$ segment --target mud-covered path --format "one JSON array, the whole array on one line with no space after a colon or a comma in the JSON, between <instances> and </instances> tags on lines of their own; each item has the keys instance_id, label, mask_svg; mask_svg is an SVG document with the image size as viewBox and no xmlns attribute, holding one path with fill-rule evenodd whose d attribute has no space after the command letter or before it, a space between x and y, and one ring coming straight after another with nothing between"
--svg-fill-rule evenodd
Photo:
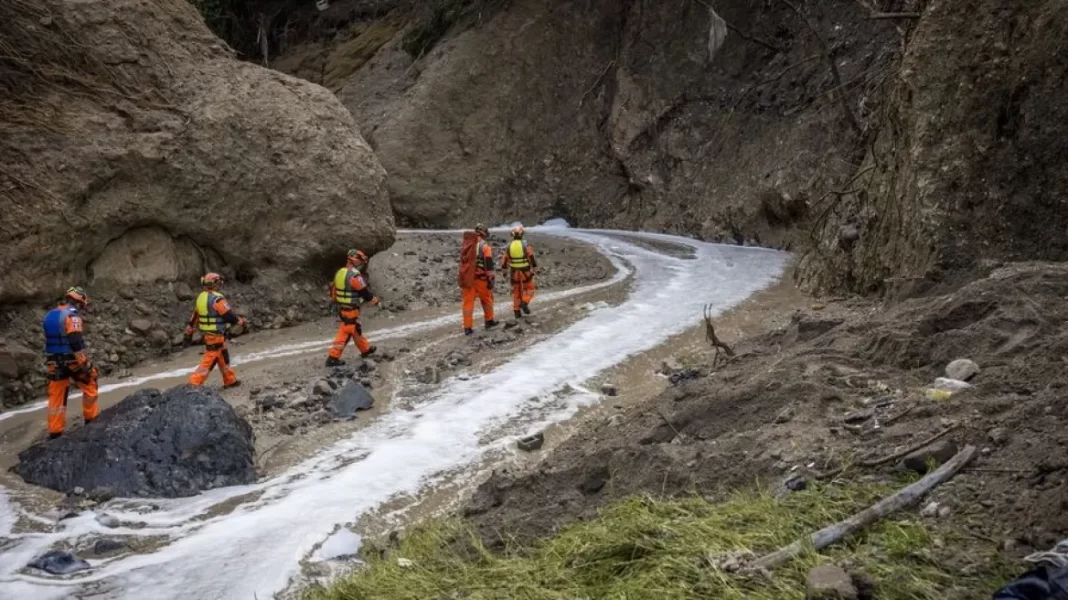
<instances>
[{"instance_id":1,"label":"mud-covered path","mask_svg":"<svg viewBox=\"0 0 1068 600\"><path fill-rule=\"evenodd\" d=\"M379 401L376 414L362 415L357 424L333 425L282 443L267 467L267 478L255 486L214 490L194 498L170 501L114 501L58 523L53 515L37 515L25 486L11 485L0 506L0 534L5 551L0 560L0 590L9 590L21 598L84 597L119 598L265 598L289 586L303 559L341 523L354 521L405 495L413 495L437 484L464 480L508 450L516 435L562 421L600 398L584 386L599 373L692 327L700 318L702 303L710 302L721 312L776 280L786 255L762 250L717 246L666 236L646 236L639 246L613 233L547 229L542 234L593 245L619 268L616 275L590 285L540 295L536 325L480 354L462 372L444 373L444 381L412 389L413 364L425 364L438 346L469 343L456 332L454 311L427 307L369 319L368 334L395 359L379 362L375 393ZM331 325L327 323L255 337L238 348L243 376L261 386L319 371ZM72 580L47 579L21 569L32 556L57 545L76 547L102 535L127 538L138 551L92 562L93 569ZM167 364L111 388L121 398L137 385L166 386L183 376ZM40 418L29 412L0 421L4 444L25 444L31 425L11 426L24 418ZM108 529L96 522L94 514L105 511L123 521L119 528Z\"/></svg>"}]
</instances>

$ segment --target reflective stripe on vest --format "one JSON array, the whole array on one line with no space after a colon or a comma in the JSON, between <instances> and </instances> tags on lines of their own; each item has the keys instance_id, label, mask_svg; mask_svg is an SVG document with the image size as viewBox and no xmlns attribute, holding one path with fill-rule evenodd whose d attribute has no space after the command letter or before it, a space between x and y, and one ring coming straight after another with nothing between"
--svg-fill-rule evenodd
<instances>
[{"instance_id":1,"label":"reflective stripe on vest","mask_svg":"<svg viewBox=\"0 0 1068 600\"><path fill-rule=\"evenodd\" d=\"M513 240L509 246L509 261L512 269L526 269L531 267L527 257L527 246L525 241L521 240Z\"/></svg>"},{"instance_id":2,"label":"reflective stripe on vest","mask_svg":"<svg viewBox=\"0 0 1068 600\"><path fill-rule=\"evenodd\" d=\"M224 322L222 317L216 311L214 305L219 299L224 298L220 293L204 291L198 297L196 303L196 309L198 317L198 327L201 332L210 333L221 333L224 329Z\"/></svg>"},{"instance_id":3,"label":"reflective stripe on vest","mask_svg":"<svg viewBox=\"0 0 1068 600\"><path fill-rule=\"evenodd\" d=\"M486 245L484 241L480 240L476 248L476 273L480 271L485 272L492 272L493 270L492 259L487 260L484 253Z\"/></svg>"},{"instance_id":4,"label":"reflective stripe on vest","mask_svg":"<svg viewBox=\"0 0 1068 600\"><path fill-rule=\"evenodd\" d=\"M343 267L337 271L334 278L335 298L335 302L342 307L353 307L358 306L358 295L355 289L351 285L351 278L359 275L359 270L348 267Z\"/></svg>"},{"instance_id":5,"label":"reflective stripe on vest","mask_svg":"<svg viewBox=\"0 0 1068 600\"><path fill-rule=\"evenodd\" d=\"M42 322L45 338L45 354L72 354L73 350L67 337L66 328L67 317L77 312L71 307L57 307L48 312Z\"/></svg>"}]
</instances>

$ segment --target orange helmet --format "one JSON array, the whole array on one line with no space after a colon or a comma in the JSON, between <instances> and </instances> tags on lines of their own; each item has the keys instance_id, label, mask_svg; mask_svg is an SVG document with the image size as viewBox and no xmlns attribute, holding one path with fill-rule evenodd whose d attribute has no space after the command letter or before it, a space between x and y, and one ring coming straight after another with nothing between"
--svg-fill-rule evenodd
<instances>
[{"instance_id":1,"label":"orange helmet","mask_svg":"<svg viewBox=\"0 0 1068 600\"><path fill-rule=\"evenodd\" d=\"M521 239L524 235L525 231L522 225L520 223L511 229L511 235L516 239Z\"/></svg>"},{"instance_id":2,"label":"orange helmet","mask_svg":"<svg viewBox=\"0 0 1068 600\"><path fill-rule=\"evenodd\" d=\"M475 232L483 237L488 236L488 230L486 226L482 223L478 223L474 229Z\"/></svg>"},{"instance_id":3,"label":"orange helmet","mask_svg":"<svg viewBox=\"0 0 1068 600\"><path fill-rule=\"evenodd\" d=\"M215 288L223 283L223 277L219 274L214 272L210 272L201 277L201 283L204 288Z\"/></svg>"},{"instance_id":4,"label":"orange helmet","mask_svg":"<svg viewBox=\"0 0 1068 600\"><path fill-rule=\"evenodd\" d=\"M69 287L64 295L64 299L68 300L81 307L87 306L89 302L88 296L82 288L77 286Z\"/></svg>"},{"instance_id":5,"label":"orange helmet","mask_svg":"<svg viewBox=\"0 0 1068 600\"><path fill-rule=\"evenodd\" d=\"M360 250L356 249L350 249L347 253L348 262L356 264L364 264L369 260L366 254Z\"/></svg>"}]
</instances>

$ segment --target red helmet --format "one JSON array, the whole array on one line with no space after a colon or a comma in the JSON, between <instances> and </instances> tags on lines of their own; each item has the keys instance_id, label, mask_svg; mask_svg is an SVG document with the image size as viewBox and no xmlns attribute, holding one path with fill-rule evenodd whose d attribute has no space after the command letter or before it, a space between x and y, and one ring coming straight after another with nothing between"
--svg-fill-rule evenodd
<instances>
[{"instance_id":1,"label":"red helmet","mask_svg":"<svg viewBox=\"0 0 1068 600\"><path fill-rule=\"evenodd\" d=\"M368 258L366 254L360 250L356 249L350 249L347 254L348 262L356 264L367 264Z\"/></svg>"},{"instance_id":2,"label":"red helmet","mask_svg":"<svg viewBox=\"0 0 1068 600\"><path fill-rule=\"evenodd\" d=\"M479 223L475 226L474 230L476 233L484 237L488 236L488 229L483 223Z\"/></svg>"},{"instance_id":3,"label":"red helmet","mask_svg":"<svg viewBox=\"0 0 1068 600\"><path fill-rule=\"evenodd\" d=\"M214 272L210 272L201 277L201 283L204 288L215 288L223 283L223 276Z\"/></svg>"},{"instance_id":4,"label":"red helmet","mask_svg":"<svg viewBox=\"0 0 1068 600\"><path fill-rule=\"evenodd\" d=\"M84 307L88 305L89 301L88 296L82 288L77 286L69 287L64 295L64 299L69 300L79 306Z\"/></svg>"}]
</instances>

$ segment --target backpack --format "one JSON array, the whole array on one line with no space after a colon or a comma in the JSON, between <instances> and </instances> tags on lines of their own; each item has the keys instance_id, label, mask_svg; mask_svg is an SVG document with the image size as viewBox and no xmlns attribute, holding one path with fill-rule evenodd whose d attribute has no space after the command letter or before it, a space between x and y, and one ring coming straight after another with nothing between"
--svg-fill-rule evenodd
<instances>
[{"instance_id":1,"label":"backpack","mask_svg":"<svg viewBox=\"0 0 1068 600\"><path fill-rule=\"evenodd\" d=\"M475 278L477 251L479 239L478 234L473 231L464 232L460 256L460 266L458 274L458 285L465 289L473 287Z\"/></svg>"}]
</instances>

